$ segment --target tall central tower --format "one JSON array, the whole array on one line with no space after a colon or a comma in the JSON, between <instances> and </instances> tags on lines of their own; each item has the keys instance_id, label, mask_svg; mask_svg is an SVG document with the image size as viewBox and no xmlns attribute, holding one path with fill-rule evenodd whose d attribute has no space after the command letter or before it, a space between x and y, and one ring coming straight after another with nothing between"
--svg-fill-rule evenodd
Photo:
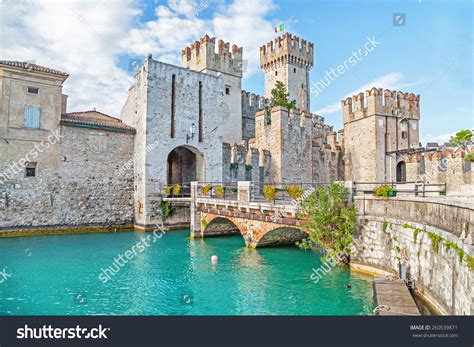
<instances>
[{"instance_id":1,"label":"tall central tower","mask_svg":"<svg viewBox=\"0 0 474 347\"><path fill-rule=\"evenodd\" d=\"M223 82L223 108L222 141L230 143L242 141L242 106L241 98L242 88L242 70L243 48L236 45L231 46L220 39L217 43L218 49L216 53L216 39L205 35L201 40L186 48L182 52L182 66L193 70L222 78Z\"/></svg>"},{"instance_id":2,"label":"tall central tower","mask_svg":"<svg viewBox=\"0 0 474 347\"><path fill-rule=\"evenodd\" d=\"M260 56L261 68L264 72L265 86L265 97L270 98L272 89L274 88L277 81L283 82L287 88L289 95L289 100L295 100L297 108L309 111L310 100L309 85L309 72L313 65L313 51L314 47L313 43L307 41L285 32L284 35L275 39L260 47Z\"/></svg>"}]
</instances>

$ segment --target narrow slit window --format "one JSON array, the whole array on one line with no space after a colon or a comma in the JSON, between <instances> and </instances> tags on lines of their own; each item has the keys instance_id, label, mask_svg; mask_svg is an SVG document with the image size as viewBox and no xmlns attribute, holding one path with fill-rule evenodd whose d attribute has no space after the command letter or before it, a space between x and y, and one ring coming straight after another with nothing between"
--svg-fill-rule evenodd
<instances>
[{"instance_id":1,"label":"narrow slit window","mask_svg":"<svg viewBox=\"0 0 474 347\"><path fill-rule=\"evenodd\" d=\"M176 75L172 74L172 84L171 89L172 87L171 100L171 125L170 134L171 138L175 138L176 124L175 118L176 106Z\"/></svg>"},{"instance_id":2,"label":"narrow slit window","mask_svg":"<svg viewBox=\"0 0 474 347\"><path fill-rule=\"evenodd\" d=\"M198 141L201 142L203 141L203 121L202 98L202 83L203 82L199 81L199 106L198 104L199 109L198 130Z\"/></svg>"}]
</instances>

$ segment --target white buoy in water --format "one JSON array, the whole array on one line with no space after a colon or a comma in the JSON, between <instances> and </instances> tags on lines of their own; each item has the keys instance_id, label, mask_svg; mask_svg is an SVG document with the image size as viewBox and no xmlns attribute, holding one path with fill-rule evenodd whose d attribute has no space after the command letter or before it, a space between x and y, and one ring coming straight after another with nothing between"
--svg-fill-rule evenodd
<instances>
[{"instance_id":1,"label":"white buoy in water","mask_svg":"<svg viewBox=\"0 0 474 347\"><path fill-rule=\"evenodd\" d=\"M218 262L218 257L215 255L214 254L211 258L212 265L213 264L217 264Z\"/></svg>"}]
</instances>

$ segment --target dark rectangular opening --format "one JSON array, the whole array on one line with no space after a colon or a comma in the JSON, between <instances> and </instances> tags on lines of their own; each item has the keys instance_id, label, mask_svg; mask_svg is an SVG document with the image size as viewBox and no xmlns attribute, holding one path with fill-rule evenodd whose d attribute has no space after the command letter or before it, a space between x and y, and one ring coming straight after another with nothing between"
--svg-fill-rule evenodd
<instances>
[{"instance_id":1,"label":"dark rectangular opening","mask_svg":"<svg viewBox=\"0 0 474 347\"><path fill-rule=\"evenodd\" d=\"M28 87L27 90L28 88L28 93L33 94L38 94L39 92L39 88L35 87Z\"/></svg>"},{"instance_id":2,"label":"dark rectangular opening","mask_svg":"<svg viewBox=\"0 0 474 347\"><path fill-rule=\"evenodd\" d=\"M202 98L202 83L203 82L199 81L199 90L198 105L199 111L198 109L199 114L198 119L198 141L201 142L202 142L203 138L203 121Z\"/></svg>"},{"instance_id":3,"label":"dark rectangular opening","mask_svg":"<svg viewBox=\"0 0 474 347\"><path fill-rule=\"evenodd\" d=\"M171 90L172 88L171 101L171 125L170 134L171 138L175 138L176 126L175 116L176 108L176 75L172 74L172 83Z\"/></svg>"}]
</instances>

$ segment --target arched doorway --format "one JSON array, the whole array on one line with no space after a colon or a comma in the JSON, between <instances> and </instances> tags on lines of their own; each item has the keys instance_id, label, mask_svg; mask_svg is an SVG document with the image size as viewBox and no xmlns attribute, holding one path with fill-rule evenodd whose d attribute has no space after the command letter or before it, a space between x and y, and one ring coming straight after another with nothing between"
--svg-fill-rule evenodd
<instances>
[{"instance_id":1,"label":"arched doorway","mask_svg":"<svg viewBox=\"0 0 474 347\"><path fill-rule=\"evenodd\" d=\"M396 170L396 181L399 182L406 182L406 165L404 161L400 161L397 165Z\"/></svg>"},{"instance_id":2,"label":"arched doorway","mask_svg":"<svg viewBox=\"0 0 474 347\"><path fill-rule=\"evenodd\" d=\"M179 146L171 151L168 156L167 163L168 170L167 171L167 184L186 183L201 180L203 164L203 158L201 153L191 146Z\"/></svg>"}]
</instances>

